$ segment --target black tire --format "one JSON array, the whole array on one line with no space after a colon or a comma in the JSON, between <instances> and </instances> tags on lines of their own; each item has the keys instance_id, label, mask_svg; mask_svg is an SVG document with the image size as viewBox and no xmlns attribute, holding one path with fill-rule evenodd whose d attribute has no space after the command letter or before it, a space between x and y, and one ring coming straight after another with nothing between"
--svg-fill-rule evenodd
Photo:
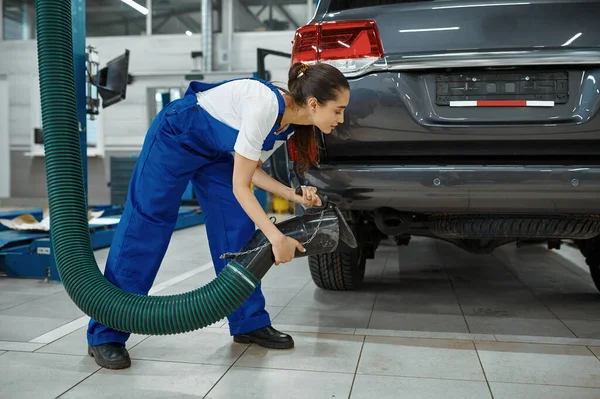
<instances>
[{"instance_id":1,"label":"black tire","mask_svg":"<svg viewBox=\"0 0 600 399\"><path fill-rule=\"evenodd\" d=\"M505 216L491 215L445 215L443 216L435 216L430 219L430 228L433 233L441 237L458 239L463 238L535 238L548 239L555 238L588 239L600 234L600 215L509 215Z\"/></svg>"},{"instance_id":2,"label":"black tire","mask_svg":"<svg viewBox=\"0 0 600 399\"><path fill-rule=\"evenodd\" d=\"M312 278L315 284L321 289L340 291L356 290L362 285L364 278L366 262L366 258L359 242L358 248L354 249L347 248L338 250L332 253L317 255L309 257L309 266Z\"/></svg>"}]
</instances>

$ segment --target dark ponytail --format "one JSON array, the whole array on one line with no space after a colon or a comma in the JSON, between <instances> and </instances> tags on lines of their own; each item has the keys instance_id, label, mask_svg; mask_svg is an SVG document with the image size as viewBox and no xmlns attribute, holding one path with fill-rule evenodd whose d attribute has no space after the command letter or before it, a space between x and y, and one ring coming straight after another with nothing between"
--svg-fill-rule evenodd
<instances>
[{"instance_id":1,"label":"dark ponytail","mask_svg":"<svg viewBox=\"0 0 600 399\"><path fill-rule=\"evenodd\" d=\"M335 100L340 92L345 89L349 90L349 85L344 75L336 68L327 64L319 64L311 65L300 63L294 63L289 70L288 79L288 90L286 91L292 98L295 104L299 106L305 106L308 99L313 97L321 104ZM294 134L290 140L290 144L295 148L297 156L296 163L297 169L299 173L306 171L311 165L316 158L317 153L315 131L315 127L311 125L294 125Z\"/></svg>"}]
</instances>

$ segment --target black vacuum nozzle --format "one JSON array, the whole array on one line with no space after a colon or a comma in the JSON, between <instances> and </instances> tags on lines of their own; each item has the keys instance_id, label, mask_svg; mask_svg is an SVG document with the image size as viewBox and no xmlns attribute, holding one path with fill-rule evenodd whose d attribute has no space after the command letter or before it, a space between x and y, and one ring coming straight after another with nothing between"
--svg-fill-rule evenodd
<instances>
[{"instance_id":1,"label":"black vacuum nozzle","mask_svg":"<svg viewBox=\"0 0 600 399\"><path fill-rule=\"evenodd\" d=\"M284 235L294 238L302 244L306 252L296 251L295 257L301 257L334 252L338 247L340 241L349 247L356 248L357 242L349 226L338 208L321 196L322 206L309 208L303 216L295 216L275 224ZM257 230L252 237L238 253L229 257L234 259L239 263L243 265L260 280L274 263L274 257L271 246L261 230Z\"/></svg>"},{"instance_id":2,"label":"black vacuum nozzle","mask_svg":"<svg viewBox=\"0 0 600 399\"><path fill-rule=\"evenodd\" d=\"M335 204L329 203L327 196L323 196L317 193L317 194L321 200L322 205L319 207L307 208L306 212L310 214L318 213L322 210L329 208L333 210L337 214L339 223L339 239L350 248L356 248L358 245L356 239L353 234L351 229L341 212ZM302 186L298 186L295 191L296 195L302 196L303 194Z\"/></svg>"}]
</instances>

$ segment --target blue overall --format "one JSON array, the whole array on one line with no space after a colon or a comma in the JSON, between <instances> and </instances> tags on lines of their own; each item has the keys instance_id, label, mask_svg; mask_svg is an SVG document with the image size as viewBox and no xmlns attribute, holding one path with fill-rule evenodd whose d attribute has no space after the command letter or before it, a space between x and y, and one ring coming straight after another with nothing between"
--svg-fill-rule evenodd
<instances>
[{"instance_id":1,"label":"blue overall","mask_svg":"<svg viewBox=\"0 0 600 399\"><path fill-rule=\"evenodd\" d=\"M217 120L197 104L196 93L207 90L225 82L210 84L193 81L183 97L172 102L162 109L152 123L146 135L142 150L132 175L126 205L111 246L104 275L112 283L126 291L146 295L153 284L166 251L176 223L181 198L191 179L204 216L211 255L216 274L220 273L228 261L219 258L223 253L239 251L255 231L255 225L242 208L234 196L232 186L234 145L239 131ZM270 325L270 317L265 308L265 300L259 285L250 297L228 318L231 335L242 334ZM113 330L92 319L88 327L88 345L98 345L111 342L125 343L130 334ZM285 103L277 88L259 79L277 94L279 106L279 118L264 142L262 150L272 150L276 140L287 140L292 128L276 135L285 109Z\"/></svg>"}]
</instances>

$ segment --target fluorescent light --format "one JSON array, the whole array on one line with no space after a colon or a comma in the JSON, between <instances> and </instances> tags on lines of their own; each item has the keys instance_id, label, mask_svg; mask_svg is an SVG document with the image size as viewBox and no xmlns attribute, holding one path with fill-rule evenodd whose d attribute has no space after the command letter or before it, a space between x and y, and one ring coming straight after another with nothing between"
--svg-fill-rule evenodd
<instances>
[{"instance_id":1,"label":"fluorescent light","mask_svg":"<svg viewBox=\"0 0 600 399\"><path fill-rule=\"evenodd\" d=\"M574 42L577 38L578 38L583 34L580 32L578 33L562 45L563 46L567 46Z\"/></svg>"},{"instance_id":2,"label":"fluorescent light","mask_svg":"<svg viewBox=\"0 0 600 399\"><path fill-rule=\"evenodd\" d=\"M184 33L188 36L192 36L194 34L190 31L188 30Z\"/></svg>"},{"instance_id":3,"label":"fluorescent light","mask_svg":"<svg viewBox=\"0 0 600 399\"><path fill-rule=\"evenodd\" d=\"M144 7L132 0L120 0L124 3L128 5L136 10L141 13L145 15L146 15L150 12L149 11L146 7Z\"/></svg>"},{"instance_id":4,"label":"fluorescent light","mask_svg":"<svg viewBox=\"0 0 600 399\"><path fill-rule=\"evenodd\" d=\"M424 32L443 31L458 30L461 28L459 27L445 27L443 28L437 28L417 29L411 29L401 30L398 32L403 33L407 33Z\"/></svg>"}]
</instances>

